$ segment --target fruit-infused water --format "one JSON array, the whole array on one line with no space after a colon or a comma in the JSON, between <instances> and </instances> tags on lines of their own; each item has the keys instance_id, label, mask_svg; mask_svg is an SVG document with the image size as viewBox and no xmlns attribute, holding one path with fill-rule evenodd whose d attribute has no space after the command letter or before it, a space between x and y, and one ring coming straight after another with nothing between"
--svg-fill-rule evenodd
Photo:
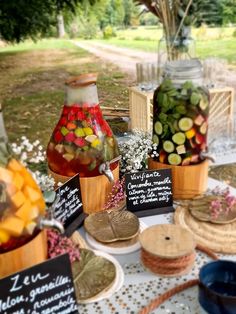
<instances>
[{"instance_id":1,"label":"fruit-infused water","mask_svg":"<svg viewBox=\"0 0 236 314\"><path fill-rule=\"evenodd\" d=\"M153 102L154 106L153 119L153 141L156 145L159 156L155 158L160 162L173 165L189 165L198 163L202 161L202 152L205 152L207 148L207 137L209 106L209 98L208 91L202 87L190 81L181 82L177 84L169 78L166 78L157 89L154 94ZM186 69L184 73L186 74Z\"/></svg>"},{"instance_id":2,"label":"fruit-infused water","mask_svg":"<svg viewBox=\"0 0 236 314\"><path fill-rule=\"evenodd\" d=\"M49 166L52 171L63 176L73 176L79 172L80 177L88 177L100 175L99 167L103 162L110 161L119 155L117 143L109 126L102 114L98 101L96 85L96 78L92 75L81 75L80 77L70 80L67 84L67 96L65 105L64 105L60 119L54 130L47 148L47 157ZM117 166L117 162L110 165L111 171Z\"/></svg>"},{"instance_id":3,"label":"fruit-infused water","mask_svg":"<svg viewBox=\"0 0 236 314\"><path fill-rule=\"evenodd\" d=\"M22 164L20 164L17 160L10 158L6 165L6 167L0 166L0 192L1 196L0 207L0 254L16 248L28 242L39 232L38 225L38 221L39 217L44 216L46 206L41 192L31 175Z\"/></svg>"}]
</instances>

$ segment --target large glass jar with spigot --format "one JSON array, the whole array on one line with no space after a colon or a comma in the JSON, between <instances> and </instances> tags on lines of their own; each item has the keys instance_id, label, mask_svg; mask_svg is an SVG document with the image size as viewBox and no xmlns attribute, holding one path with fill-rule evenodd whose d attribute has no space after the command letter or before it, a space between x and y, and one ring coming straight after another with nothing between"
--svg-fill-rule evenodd
<instances>
[{"instance_id":1,"label":"large glass jar with spigot","mask_svg":"<svg viewBox=\"0 0 236 314\"><path fill-rule=\"evenodd\" d=\"M96 82L97 78L97 74L85 74L67 80L66 85L66 96L60 119L55 128L50 139L47 149L47 157L50 170L55 173L62 176L71 177L78 173L80 174L80 177L92 177L100 175L104 169L108 168L112 170L116 168L118 164L116 158L119 155L117 142L107 122L103 117L98 98ZM110 166L100 167L105 164Z\"/></svg>"},{"instance_id":2,"label":"large glass jar with spigot","mask_svg":"<svg viewBox=\"0 0 236 314\"><path fill-rule=\"evenodd\" d=\"M153 101L153 141L156 147L156 154L154 158L161 163L173 165L180 165L185 166L199 163L205 158L207 150L207 137L209 109L209 93L202 85L202 68L201 63L196 59L191 60L183 60L167 62L164 71L165 77L162 83L155 91Z\"/></svg>"}]
</instances>

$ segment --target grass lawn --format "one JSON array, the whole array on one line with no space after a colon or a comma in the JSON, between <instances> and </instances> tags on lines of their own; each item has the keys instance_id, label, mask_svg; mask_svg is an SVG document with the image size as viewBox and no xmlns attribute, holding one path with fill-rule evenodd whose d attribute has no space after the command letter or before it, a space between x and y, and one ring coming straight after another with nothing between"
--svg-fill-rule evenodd
<instances>
[{"instance_id":1,"label":"grass lawn","mask_svg":"<svg viewBox=\"0 0 236 314\"><path fill-rule=\"evenodd\" d=\"M0 82L0 103L2 103L4 110L5 125L11 142L15 141L25 134L31 141L40 139L44 147L46 147L51 133L59 118L64 100L64 82L70 76L77 75L81 73L96 72L99 74L98 85L99 98L103 105L112 106L118 105L125 108L128 104L128 92L127 87L130 83L129 78L112 65L103 63L97 58L69 42L65 40L53 40L43 40L36 43L28 42L18 45L0 48L0 69L1 73Z\"/></svg>"}]
</instances>

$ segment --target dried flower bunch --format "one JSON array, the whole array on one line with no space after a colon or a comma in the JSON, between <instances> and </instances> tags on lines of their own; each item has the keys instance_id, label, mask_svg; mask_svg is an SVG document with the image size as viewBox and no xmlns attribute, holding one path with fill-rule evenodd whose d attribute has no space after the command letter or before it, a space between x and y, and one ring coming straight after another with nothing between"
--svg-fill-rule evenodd
<instances>
[{"instance_id":1,"label":"dried flower bunch","mask_svg":"<svg viewBox=\"0 0 236 314\"><path fill-rule=\"evenodd\" d=\"M175 60L179 58L179 53L183 51L187 52L188 46L187 38L190 36L190 26L193 21L194 17L193 15L194 11L193 0L134 0L137 4L145 6L147 10L154 14L158 19L160 23L162 23L167 46L168 58L170 60Z\"/></svg>"},{"instance_id":2,"label":"dried flower bunch","mask_svg":"<svg viewBox=\"0 0 236 314\"><path fill-rule=\"evenodd\" d=\"M121 180L117 180L113 186L112 189L111 193L108 196L108 200L105 205L104 208L106 210L119 206L119 204L125 200L125 179L124 176Z\"/></svg>"},{"instance_id":3,"label":"dried flower bunch","mask_svg":"<svg viewBox=\"0 0 236 314\"><path fill-rule=\"evenodd\" d=\"M205 195L201 196L195 198L190 201L188 206L189 210L194 217L202 221L208 221L216 223L230 223L236 219L236 196L232 195L228 187L224 189L220 188L219 186L214 189L208 191Z\"/></svg>"},{"instance_id":4,"label":"dried flower bunch","mask_svg":"<svg viewBox=\"0 0 236 314\"><path fill-rule=\"evenodd\" d=\"M62 254L68 253L70 258L71 263L80 260L80 257L79 246L76 244L70 239L65 236L60 235L58 232L52 230L48 230L47 232L48 244L48 253L50 258L52 258L58 256Z\"/></svg>"},{"instance_id":5,"label":"dried flower bunch","mask_svg":"<svg viewBox=\"0 0 236 314\"><path fill-rule=\"evenodd\" d=\"M221 213L228 215L234 208L236 204L236 197L233 195L231 195L230 190L228 187L224 189L219 189L221 188L217 187L212 191L212 195L216 197L210 202L210 209L212 217L216 219Z\"/></svg>"}]
</instances>

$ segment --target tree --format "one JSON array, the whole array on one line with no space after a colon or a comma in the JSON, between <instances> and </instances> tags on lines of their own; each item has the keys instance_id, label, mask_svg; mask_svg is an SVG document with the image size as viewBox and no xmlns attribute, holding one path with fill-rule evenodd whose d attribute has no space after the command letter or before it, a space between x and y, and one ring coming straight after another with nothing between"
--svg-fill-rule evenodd
<instances>
[{"instance_id":1,"label":"tree","mask_svg":"<svg viewBox=\"0 0 236 314\"><path fill-rule=\"evenodd\" d=\"M30 0L32 1L24 0L1 0L0 5L0 34L1 38L7 41L12 42L19 42L25 39L30 38L35 39L45 35L49 29L51 25L57 25L57 16L61 14L65 10L69 11L74 12L77 4L83 1L81 0ZM96 0L86 0L92 3Z\"/></svg>"},{"instance_id":2,"label":"tree","mask_svg":"<svg viewBox=\"0 0 236 314\"><path fill-rule=\"evenodd\" d=\"M222 25L223 21L223 9L222 0L197 0L193 2L192 6L191 10L192 9L194 13L195 23L196 26L200 26L202 23L210 25Z\"/></svg>"},{"instance_id":3,"label":"tree","mask_svg":"<svg viewBox=\"0 0 236 314\"><path fill-rule=\"evenodd\" d=\"M222 0L223 12L223 23L225 24L232 23L236 23L236 0Z\"/></svg>"}]
</instances>

